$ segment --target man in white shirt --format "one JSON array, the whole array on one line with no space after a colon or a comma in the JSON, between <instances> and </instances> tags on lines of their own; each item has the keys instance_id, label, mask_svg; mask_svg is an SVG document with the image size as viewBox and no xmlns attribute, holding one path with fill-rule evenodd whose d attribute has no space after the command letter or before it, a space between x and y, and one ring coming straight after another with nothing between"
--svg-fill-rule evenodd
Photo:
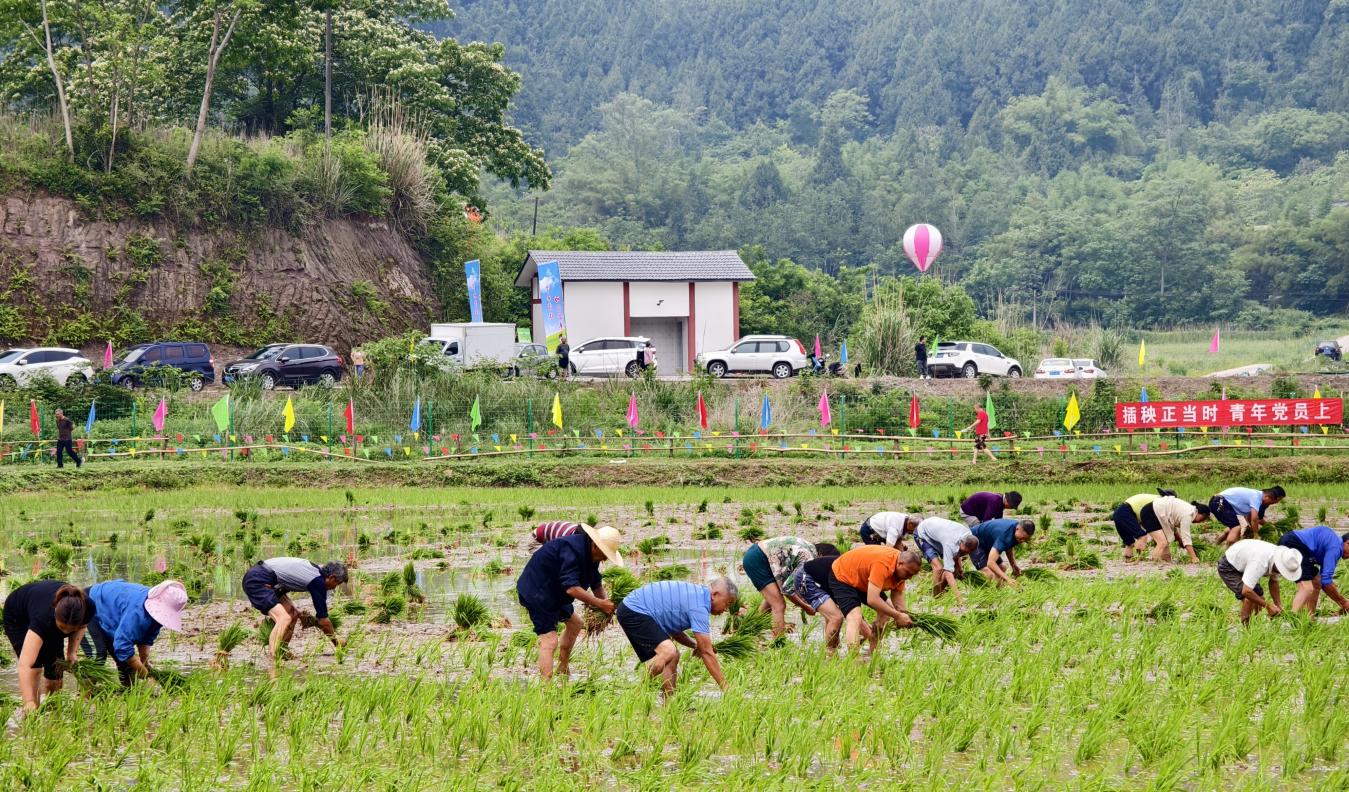
<instances>
[{"instance_id":1,"label":"man in white shirt","mask_svg":"<svg viewBox=\"0 0 1349 792\"><path fill-rule=\"evenodd\" d=\"M862 543L870 545L884 545L903 550L903 538L907 535L913 535L920 521L920 516L891 511L883 511L873 515L863 522L860 529Z\"/></svg>"},{"instance_id":2,"label":"man in white shirt","mask_svg":"<svg viewBox=\"0 0 1349 792\"><path fill-rule=\"evenodd\" d=\"M1265 609L1272 618L1282 613L1278 576L1282 575L1288 582L1297 582L1301 573L1303 558L1298 550L1254 539L1239 540L1227 549L1217 566L1219 577L1241 603L1241 620L1246 625L1257 608ZM1269 576L1269 600L1265 599L1259 579Z\"/></svg>"},{"instance_id":3,"label":"man in white shirt","mask_svg":"<svg viewBox=\"0 0 1349 792\"><path fill-rule=\"evenodd\" d=\"M979 541L965 524L938 517L930 517L920 522L915 533L915 540L922 554L929 562L933 570L934 582L933 596L939 596L949 587L954 593L958 603L963 604L963 599L956 585L956 580L961 577L961 559L979 547Z\"/></svg>"}]
</instances>

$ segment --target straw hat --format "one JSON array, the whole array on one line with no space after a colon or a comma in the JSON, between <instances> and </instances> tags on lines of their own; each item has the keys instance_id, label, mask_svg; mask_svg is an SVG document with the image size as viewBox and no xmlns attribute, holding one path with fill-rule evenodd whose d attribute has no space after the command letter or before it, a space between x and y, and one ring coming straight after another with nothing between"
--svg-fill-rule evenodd
<instances>
[{"instance_id":1,"label":"straw hat","mask_svg":"<svg viewBox=\"0 0 1349 792\"><path fill-rule=\"evenodd\" d=\"M624 566L624 562L619 550L622 539L620 532L611 526L602 526L598 528L594 528L588 525L582 524L581 528L604 554L608 560L620 567Z\"/></svg>"},{"instance_id":2,"label":"straw hat","mask_svg":"<svg viewBox=\"0 0 1349 792\"><path fill-rule=\"evenodd\" d=\"M1302 556L1301 552L1293 548L1280 546L1274 554L1274 565L1282 576L1290 582L1295 582L1299 579L1301 572Z\"/></svg>"},{"instance_id":3,"label":"straw hat","mask_svg":"<svg viewBox=\"0 0 1349 792\"><path fill-rule=\"evenodd\" d=\"M188 596L183 584L175 580L168 580L158 584L150 589L144 606L149 615L163 627L176 632L182 630L181 613L188 601Z\"/></svg>"}]
</instances>

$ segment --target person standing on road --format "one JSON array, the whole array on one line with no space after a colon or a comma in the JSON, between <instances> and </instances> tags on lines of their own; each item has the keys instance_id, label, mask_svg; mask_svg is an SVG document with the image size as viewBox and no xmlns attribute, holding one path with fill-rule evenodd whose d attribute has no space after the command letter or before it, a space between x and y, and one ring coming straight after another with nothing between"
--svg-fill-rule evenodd
<instances>
[{"instance_id":1,"label":"person standing on road","mask_svg":"<svg viewBox=\"0 0 1349 792\"><path fill-rule=\"evenodd\" d=\"M566 334L564 332L560 337L558 346L556 350L558 358L559 375L561 379L567 379L570 374L570 362L569 358L571 349L568 343Z\"/></svg>"},{"instance_id":2,"label":"person standing on road","mask_svg":"<svg viewBox=\"0 0 1349 792\"><path fill-rule=\"evenodd\" d=\"M75 451L73 439L73 423L64 413L62 409L57 408L55 414L58 436L56 447L56 461L58 468L64 468L63 453L67 454L76 465L77 469L81 467L82 461Z\"/></svg>"},{"instance_id":3,"label":"person standing on road","mask_svg":"<svg viewBox=\"0 0 1349 792\"><path fill-rule=\"evenodd\" d=\"M134 678L146 678L150 674L149 649L155 642L162 628L180 633L182 626L181 615L189 600L184 584L175 580L167 580L151 587L120 580L112 580L93 585L87 593L96 607L96 618L89 623L89 633L94 645L96 662L103 663L110 654L113 658L123 685L130 685Z\"/></svg>"},{"instance_id":4,"label":"person standing on road","mask_svg":"<svg viewBox=\"0 0 1349 792\"><path fill-rule=\"evenodd\" d=\"M1271 619L1283 612L1278 578L1281 574L1287 581L1296 583L1301 575L1303 556L1298 550L1254 539L1238 541L1226 550L1216 566L1220 578L1241 603L1240 615L1243 625L1249 624L1250 619L1257 608L1266 610ZM1259 580L1267 576L1269 580L1269 600L1265 599Z\"/></svg>"},{"instance_id":5,"label":"person standing on road","mask_svg":"<svg viewBox=\"0 0 1349 792\"><path fill-rule=\"evenodd\" d=\"M922 380L928 378L927 362L928 354L926 337L920 337L915 347L915 357L919 376Z\"/></svg>"},{"instance_id":6,"label":"person standing on road","mask_svg":"<svg viewBox=\"0 0 1349 792\"><path fill-rule=\"evenodd\" d=\"M1243 537L1258 537L1259 529L1267 508L1282 501L1286 494L1281 486L1276 485L1262 490L1239 487L1225 489L1210 499L1209 508L1215 519L1227 528L1223 541L1230 546Z\"/></svg>"},{"instance_id":7,"label":"person standing on road","mask_svg":"<svg viewBox=\"0 0 1349 792\"><path fill-rule=\"evenodd\" d=\"M891 511L883 511L872 515L863 522L860 528L861 541L867 545L883 545L904 550L904 537L913 535L920 521L920 516Z\"/></svg>"},{"instance_id":8,"label":"person standing on road","mask_svg":"<svg viewBox=\"0 0 1349 792\"><path fill-rule=\"evenodd\" d=\"M620 552L621 534L615 529L606 525L597 529L580 524L580 531L548 541L533 554L520 575L516 588L519 601L528 613L538 640L538 667L542 680L547 681L553 677L555 654L558 674L568 678L571 652L583 626L581 615L575 611L573 602L578 600L609 615L614 614L615 606L605 595L599 564L606 559L617 566L624 566ZM566 622L560 642L557 629L559 622Z\"/></svg>"},{"instance_id":9,"label":"person standing on road","mask_svg":"<svg viewBox=\"0 0 1349 792\"><path fill-rule=\"evenodd\" d=\"M362 381L364 376L366 365L366 359L365 354L361 348L354 348L351 353L351 357L355 373L355 380Z\"/></svg>"},{"instance_id":10,"label":"person standing on road","mask_svg":"<svg viewBox=\"0 0 1349 792\"><path fill-rule=\"evenodd\" d=\"M710 675L724 692L726 684L711 638L710 617L727 611L738 600L738 589L732 581L722 576L706 586L684 581L661 581L641 586L627 596L617 610L617 620L638 658L646 666L651 677L660 679L666 699L674 693L678 673L679 651L675 643L688 647L702 660Z\"/></svg>"},{"instance_id":11,"label":"person standing on road","mask_svg":"<svg viewBox=\"0 0 1349 792\"><path fill-rule=\"evenodd\" d=\"M1028 541L1035 533L1034 521L1005 518L989 520L974 526L971 531L979 539L979 547L969 554L974 570L993 576L999 585L1017 585L1002 567L1002 556L1006 558L1012 577L1020 576L1022 572L1014 557L1014 547Z\"/></svg>"},{"instance_id":12,"label":"person standing on road","mask_svg":"<svg viewBox=\"0 0 1349 792\"><path fill-rule=\"evenodd\" d=\"M24 713L36 711L43 695L59 691L63 686L63 673L56 664L61 660L64 640L64 660L71 665L75 662L77 649L88 625L95 618L96 608L82 589L59 580L39 580L16 588L4 601L3 628L17 659L18 684ZM39 675L45 680L45 686L38 686Z\"/></svg>"},{"instance_id":13,"label":"person standing on road","mask_svg":"<svg viewBox=\"0 0 1349 792\"><path fill-rule=\"evenodd\" d=\"M924 520L918 525L915 537L916 543L921 553L929 562L933 570L934 582L933 597L941 596L948 587L955 593L957 604L963 604L963 599L956 585L956 580L963 578L962 559L979 548L979 541L965 524L938 517L931 517Z\"/></svg>"},{"instance_id":14,"label":"person standing on road","mask_svg":"<svg viewBox=\"0 0 1349 792\"><path fill-rule=\"evenodd\" d=\"M1010 491L1004 494L984 491L974 493L965 499L960 505L961 516L967 526L972 527L986 521L1003 518L1006 509L1016 510L1021 505L1022 497L1018 491Z\"/></svg>"},{"instance_id":15,"label":"person standing on road","mask_svg":"<svg viewBox=\"0 0 1349 792\"><path fill-rule=\"evenodd\" d=\"M966 432L973 431L975 443L972 458L972 464L976 464L981 450L992 461L998 461L988 447L989 431L989 416L983 406L976 406L976 416L974 422L961 431Z\"/></svg>"},{"instance_id":16,"label":"person standing on road","mask_svg":"<svg viewBox=\"0 0 1349 792\"><path fill-rule=\"evenodd\" d=\"M811 612L811 607L797 592L794 574L802 565L816 557L815 546L806 540L791 536L782 536L755 542L743 553L742 564L746 575L763 597L763 607L771 611L773 626L772 631L775 638L787 632L785 616L786 600L790 600L804 611Z\"/></svg>"},{"instance_id":17,"label":"person standing on road","mask_svg":"<svg viewBox=\"0 0 1349 792\"><path fill-rule=\"evenodd\" d=\"M643 357L643 371L656 367L656 349L653 343L648 341L645 346Z\"/></svg>"},{"instance_id":18,"label":"person standing on road","mask_svg":"<svg viewBox=\"0 0 1349 792\"><path fill-rule=\"evenodd\" d=\"M274 623L268 642L274 673L278 670L284 650L292 636L300 615L287 594L305 592L310 594L318 626L337 648L342 648L345 642L337 636L328 614L327 597L329 592L348 580L348 570L341 562L331 562L321 567L305 559L289 557L277 557L260 562L246 572L242 580L242 589L253 607L273 619Z\"/></svg>"},{"instance_id":19,"label":"person standing on road","mask_svg":"<svg viewBox=\"0 0 1349 792\"><path fill-rule=\"evenodd\" d=\"M1349 613L1349 601L1339 591L1334 581L1334 574L1339 560L1349 558L1349 533L1337 534L1327 526L1314 527L1287 532L1278 540L1278 546L1296 549L1301 555L1301 572L1297 580L1297 591L1292 606L1293 611L1303 610L1310 615L1315 615L1322 590L1340 606L1341 613Z\"/></svg>"},{"instance_id":20,"label":"person standing on road","mask_svg":"<svg viewBox=\"0 0 1349 792\"><path fill-rule=\"evenodd\" d=\"M901 628L913 627L913 621L906 611L904 596L905 581L917 574L921 567L921 559L916 553L883 546L863 546L841 554L831 565L828 585L830 594L844 616L846 640L850 651L857 651L866 628L861 606L865 604L877 613L876 623L870 626L868 654L875 653L887 621L892 620Z\"/></svg>"}]
</instances>

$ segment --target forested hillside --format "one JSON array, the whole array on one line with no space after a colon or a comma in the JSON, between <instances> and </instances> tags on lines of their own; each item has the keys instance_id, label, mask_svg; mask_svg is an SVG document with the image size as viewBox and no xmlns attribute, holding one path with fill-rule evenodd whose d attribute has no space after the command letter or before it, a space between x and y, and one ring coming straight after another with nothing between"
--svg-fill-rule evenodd
<instances>
[{"instance_id":1,"label":"forested hillside","mask_svg":"<svg viewBox=\"0 0 1349 792\"><path fill-rule=\"evenodd\" d=\"M541 225L595 225L614 244L638 247L762 247L766 253L831 273L873 265L880 274L908 271L899 243L905 226L922 220L939 225L950 245L937 266L945 280L959 279L983 306L1022 315L1136 325L1225 319L1260 325L1272 306L1341 314L1349 303L1349 89L1349 0L1284 3L964 0L836 3L809 0L513 2L467 2L445 29L464 39L500 40L525 82L512 119L545 147L557 178L539 203ZM498 191L493 198L502 227L529 230L535 196Z\"/></svg>"}]
</instances>

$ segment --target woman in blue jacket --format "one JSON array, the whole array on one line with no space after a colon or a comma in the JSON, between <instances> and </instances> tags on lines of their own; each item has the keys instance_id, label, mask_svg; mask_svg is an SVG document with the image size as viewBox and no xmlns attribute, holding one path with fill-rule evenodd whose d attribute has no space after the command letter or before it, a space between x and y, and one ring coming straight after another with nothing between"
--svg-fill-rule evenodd
<instances>
[{"instance_id":1,"label":"woman in blue jacket","mask_svg":"<svg viewBox=\"0 0 1349 792\"><path fill-rule=\"evenodd\" d=\"M150 673L149 651L163 627L176 632L182 630L181 615L188 599L184 584L175 580L164 581L151 588L122 580L113 580L94 585L89 590L89 598L96 606L96 615L88 628L96 649L96 659L102 663L110 654L115 661L122 683L128 686L135 677L145 678Z\"/></svg>"}]
</instances>

